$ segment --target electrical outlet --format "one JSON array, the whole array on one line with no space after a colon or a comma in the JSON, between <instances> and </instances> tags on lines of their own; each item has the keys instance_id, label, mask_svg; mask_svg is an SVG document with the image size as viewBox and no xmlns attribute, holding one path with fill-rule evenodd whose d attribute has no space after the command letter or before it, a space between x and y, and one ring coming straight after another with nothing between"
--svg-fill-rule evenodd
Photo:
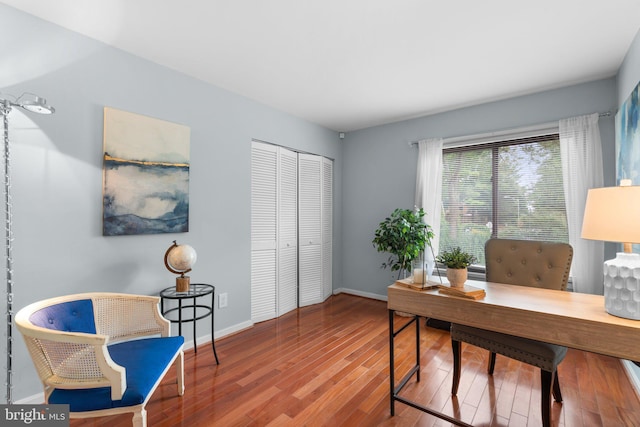
<instances>
[{"instance_id":1,"label":"electrical outlet","mask_svg":"<svg viewBox=\"0 0 640 427\"><path fill-rule=\"evenodd\" d=\"M226 293L223 293L219 294L219 308L223 308L227 307L228 303L228 294Z\"/></svg>"}]
</instances>

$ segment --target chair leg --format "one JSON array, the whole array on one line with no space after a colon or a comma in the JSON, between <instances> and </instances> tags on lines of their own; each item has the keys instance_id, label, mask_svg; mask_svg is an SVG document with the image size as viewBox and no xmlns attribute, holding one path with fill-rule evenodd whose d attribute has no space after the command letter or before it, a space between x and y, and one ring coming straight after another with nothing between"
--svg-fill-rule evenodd
<instances>
[{"instance_id":1,"label":"chair leg","mask_svg":"<svg viewBox=\"0 0 640 427\"><path fill-rule=\"evenodd\" d=\"M541 415L542 419L543 427L551 427L551 400L553 376L552 372L546 371L541 369Z\"/></svg>"},{"instance_id":2,"label":"chair leg","mask_svg":"<svg viewBox=\"0 0 640 427\"><path fill-rule=\"evenodd\" d=\"M556 401L561 403L563 401L560 388L557 370L554 372L553 387L553 394L554 398Z\"/></svg>"},{"instance_id":3,"label":"chair leg","mask_svg":"<svg viewBox=\"0 0 640 427\"><path fill-rule=\"evenodd\" d=\"M145 408L141 408L139 411L135 411L133 417L132 422L132 426L135 427L147 427L147 413Z\"/></svg>"},{"instance_id":4,"label":"chair leg","mask_svg":"<svg viewBox=\"0 0 640 427\"><path fill-rule=\"evenodd\" d=\"M460 379L461 367L461 342L452 339L452 349L454 366L453 367L453 374L452 389L451 394L455 396L457 393L458 388Z\"/></svg>"},{"instance_id":5,"label":"chair leg","mask_svg":"<svg viewBox=\"0 0 640 427\"><path fill-rule=\"evenodd\" d=\"M176 369L177 379L177 391L179 396L183 396L185 391L184 380L184 353L185 352L181 351L177 359Z\"/></svg>"},{"instance_id":6,"label":"chair leg","mask_svg":"<svg viewBox=\"0 0 640 427\"><path fill-rule=\"evenodd\" d=\"M496 353L494 352L490 352L490 354L488 362L488 373L489 375L493 375L495 366L496 358Z\"/></svg>"}]
</instances>

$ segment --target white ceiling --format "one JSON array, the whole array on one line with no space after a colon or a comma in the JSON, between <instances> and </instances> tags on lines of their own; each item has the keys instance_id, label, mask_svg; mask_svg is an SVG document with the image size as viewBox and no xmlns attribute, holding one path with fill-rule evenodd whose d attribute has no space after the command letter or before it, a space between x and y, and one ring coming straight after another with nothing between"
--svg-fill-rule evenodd
<instances>
[{"instance_id":1,"label":"white ceiling","mask_svg":"<svg viewBox=\"0 0 640 427\"><path fill-rule=\"evenodd\" d=\"M294 115L338 131L348 131L615 75L640 25L640 0L438 0L0 0L14 7L139 56Z\"/></svg>"}]
</instances>

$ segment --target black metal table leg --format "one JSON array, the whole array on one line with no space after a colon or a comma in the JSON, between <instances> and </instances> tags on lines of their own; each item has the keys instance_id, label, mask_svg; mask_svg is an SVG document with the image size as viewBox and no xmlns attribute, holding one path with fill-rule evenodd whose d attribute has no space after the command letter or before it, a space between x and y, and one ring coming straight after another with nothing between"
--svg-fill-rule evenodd
<instances>
[{"instance_id":1,"label":"black metal table leg","mask_svg":"<svg viewBox=\"0 0 640 427\"><path fill-rule=\"evenodd\" d=\"M197 353L197 347L196 336L197 338L196 331L196 326L197 322L195 320L193 323L193 333L194 349L194 353ZM194 296L192 300L193 312L193 318L196 319L196 297Z\"/></svg>"},{"instance_id":2,"label":"black metal table leg","mask_svg":"<svg viewBox=\"0 0 640 427\"><path fill-rule=\"evenodd\" d=\"M214 327L214 314L213 310L215 299L214 294L215 296L215 292L212 292L211 297L211 341L214 354L216 362L216 364L219 364L219 362L217 354L215 347L214 332L215 328Z\"/></svg>"},{"instance_id":3,"label":"black metal table leg","mask_svg":"<svg viewBox=\"0 0 640 427\"><path fill-rule=\"evenodd\" d=\"M179 329L178 333L181 337L182 335L182 299L178 300L178 329Z\"/></svg>"},{"instance_id":4,"label":"black metal table leg","mask_svg":"<svg viewBox=\"0 0 640 427\"><path fill-rule=\"evenodd\" d=\"M197 353L197 321L211 315L211 333L212 347L217 365L219 360L215 347L214 337L215 327L214 317L215 287L211 285L202 283L196 284L190 284L189 290L185 292L177 292L175 287L170 287L166 288L160 292L160 308L161 314L167 318L172 323L178 323L178 334L182 336L182 324L186 322L193 322L193 343L194 353ZM169 308L165 308L164 299L177 300L177 307ZM210 304L198 303L198 298L204 297L211 294ZM191 313L182 313L183 309L186 310L191 309ZM198 314L199 309L203 311ZM183 300L186 301L183 305ZM177 316L174 315L177 311ZM172 319L170 315L174 316Z\"/></svg>"}]
</instances>

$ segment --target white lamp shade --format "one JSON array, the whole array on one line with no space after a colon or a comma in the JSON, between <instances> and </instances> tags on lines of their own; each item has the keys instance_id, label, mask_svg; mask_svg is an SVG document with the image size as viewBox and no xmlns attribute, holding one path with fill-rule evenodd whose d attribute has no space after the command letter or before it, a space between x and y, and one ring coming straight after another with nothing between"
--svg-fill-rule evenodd
<instances>
[{"instance_id":1,"label":"white lamp shade","mask_svg":"<svg viewBox=\"0 0 640 427\"><path fill-rule=\"evenodd\" d=\"M40 97L35 95L29 94L23 94L19 99L19 101L16 105L20 106L26 110L40 114L53 114L55 111L55 109L47 104L46 99ZM29 99L24 99L26 97Z\"/></svg>"},{"instance_id":2,"label":"white lamp shade","mask_svg":"<svg viewBox=\"0 0 640 427\"><path fill-rule=\"evenodd\" d=\"M620 186L618 187L611 187L591 189L588 192L584 215L581 237L587 239L613 242L632 243L640 243L640 186Z\"/></svg>"},{"instance_id":3,"label":"white lamp shade","mask_svg":"<svg viewBox=\"0 0 640 427\"><path fill-rule=\"evenodd\" d=\"M592 189L588 191L581 236L586 239L624 243L625 253L618 253L616 258L605 262L604 269L604 291L605 309L608 313L625 318L640 320L640 255L632 253L631 243L640 243L640 186L621 186Z\"/></svg>"}]
</instances>

